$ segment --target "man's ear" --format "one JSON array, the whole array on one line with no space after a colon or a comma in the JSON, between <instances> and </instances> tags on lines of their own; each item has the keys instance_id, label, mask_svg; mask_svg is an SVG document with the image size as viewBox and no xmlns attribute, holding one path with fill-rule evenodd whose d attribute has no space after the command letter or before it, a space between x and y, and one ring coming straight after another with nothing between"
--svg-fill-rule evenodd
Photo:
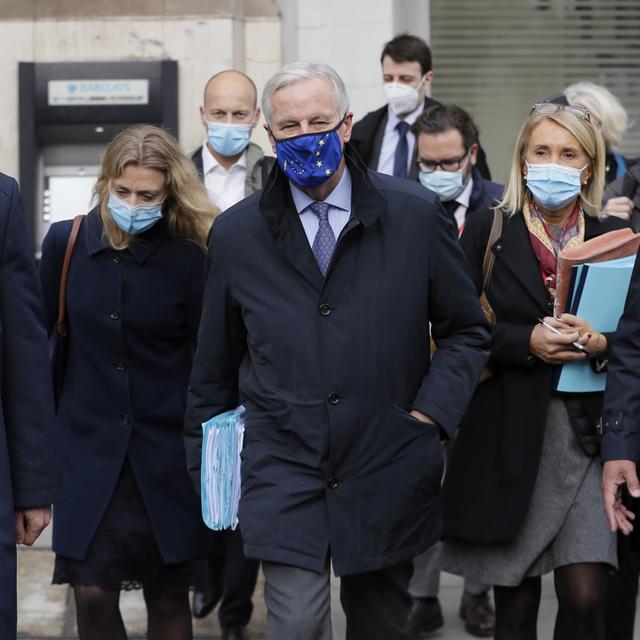
<instances>
[{"instance_id":1,"label":"man's ear","mask_svg":"<svg viewBox=\"0 0 640 640\"><path fill-rule=\"evenodd\" d=\"M200 106L199 109L200 113L200 117L202 125L206 128L205 129L207 128L207 124L205 115L205 111L203 106Z\"/></svg>"},{"instance_id":2,"label":"man's ear","mask_svg":"<svg viewBox=\"0 0 640 640\"><path fill-rule=\"evenodd\" d=\"M472 166L475 166L477 162L478 146L478 144L474 143L471 147L469 151L469 159Z\"/></svg>"},{"instance_id":3,"label":"man's ear","mask_svg":"<svg viewBox=\"0 0 640 640\"><path fill-rule=\"evenodd\" d=\"M348 112L345 117L342 127L343 128L342 139L344 144L348 143L351 137L352 132L353 120L353 112Z\"/></svg>"},{"instance_id":4,"label":"man's ear","mask_svg":"<svg viewBox=\"0 0 640 640\"><path fill-rule=\"evenodd\" d=\"M274 137L270 128L268 124L264 123L263 127L267 133L269 141L271 145L273 153L275 154L276 152L276 143Z\"/></svg>"},{"instance_id":5,"label":"man's ear","mask_svg":"<svg viewBox=\"0 0 640 640\"><path fill-rule=\"evenodd\" d=\"M261 114L261 110L260 107L257 107L255 111L253 123L252 128L256 126L258 123L260 119Z\"/></svg>"}]
</instances>

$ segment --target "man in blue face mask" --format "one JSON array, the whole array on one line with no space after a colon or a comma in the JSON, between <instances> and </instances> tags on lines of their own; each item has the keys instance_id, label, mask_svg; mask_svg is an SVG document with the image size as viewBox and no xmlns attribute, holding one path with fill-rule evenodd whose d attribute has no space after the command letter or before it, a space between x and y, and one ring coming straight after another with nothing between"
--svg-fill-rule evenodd
<instances>
[{"instance_id":1,"label":"man in blue face mask","mask_svg":"<svg viewBox=\"0 0 640 640\"><path fill-rule=\"evenodd\" d=\"M467 216L478 210L491 207L494 202L501 197L503 186L483 178L477 169L478 153L478 129L471 117L465 110L455 105L436 105L423 112L411 128L417 140L417 159L418 179L423 186L437 193L458 235L462 233Z\"/></svg>"},{"instance_id":2,"label":"man in blue face mask","mask_svg":"<svg viewBox=\"0 0 640 640\"><path fill-rule=\"evenodd\" d=\"M273 158L267 157L257 144L250 142L251 134L260 117L260 109L257 105L257 92L255 84L248 76L238 70L225 70L213 76L205 86L203 104L200 108L200 118L207 137L206 143L195 151L192 158L200 175L203 179L210 198L222 211L254 192L261 189L274 162Z\"/></svg>"},{"instance_id":3,"label":"man in blue face mask","mask_svg":"<svg viewBox=\"0 0 640 640\"><path fill-rule=\"evenodd\" d=\"M489 332L462 254L439 210L437 197L414 182L369 171L349 144L353 119L343 80L327 65L298 62L281 69L265 86L262 105L277 164L265 189L220 215L214 223L208 257L208 272L201 327L188 395L185 434L188 464L196 489L200 486L202 422L241 403L246 407L239 520L246 555L263 561L269 640L328 640L331 636L330 566L341 579L341 600L347 619L347 640L370 638L410 639L408 618L412 603L407 591L413 556L429 548L440 536L439 492L443 463L440 438L458 425L488 356ZM429 356L429 326L439 347L432 361Z\"/></svg>"},{"instance_id":4,"label":"man in blue face mask","mask_svg":"<svg viewBox=\"0 0 640 640\"><path fill-rule=\"evenodd\" d=\"M235 70L225 70L213 76L205 85L203 105L200 109L200 117L207 136L207 142L195 152L192 159L205 184L210 198L220 209L224 210L262 188L274 163L274 158L265 156L261 148L250 141L250 136L260 117L260 109L257 105L257 90L252 80L243 73ZM202 618L208 615L220 601L218 616L224 640L240 640L246 637L246 629L252 613L252 597L257 577L259 562L245 558L242 548L241 531L212 532L209 556L209 584L207 589L194 591L192 610L195 617Z\"/></svg>"}]
</instances>

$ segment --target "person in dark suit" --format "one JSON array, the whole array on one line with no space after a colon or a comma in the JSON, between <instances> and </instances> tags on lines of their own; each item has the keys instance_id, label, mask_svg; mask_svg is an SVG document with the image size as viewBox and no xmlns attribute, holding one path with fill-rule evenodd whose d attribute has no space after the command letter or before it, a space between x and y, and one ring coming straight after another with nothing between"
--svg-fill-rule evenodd
<instances>
[{"instance_id":1,"label":"person in dark suit","mask_svg":"<svg viewBox=\"0 0 640 640\"><path fill-rule=\"evenodd\" d=\"M260 116L255 85L249 77L236 70L225 70L211 77L204 88L204 101L200 111L201 120L207 133L207 142L194 153L191 158L206 188L210 200L223 210L261 189L275 160L265 156L261 148L250 141L250 135ZM259 563L244 556L240 529L230 530L211 532L208 556L208 584L206 589L194 591L192 609L194 617L202 618L208 615L220 601L218 617L224 640L242 640L253 611L252 598L258 574Z\"/></svg>"},{"instance_id":2,"label":"person in dark suit","mask_svg":"<svg viewBox=\"0 0 640 640\"><path fill-rule=\"evenodd\" d=\"M367 114L353 125L351 144L369 168L386 174L417 180L417 175L415 135L410 128L424 110L439 103L427 95L433 79L431 50L423 39L409 34L400 34L384 45L381 57L383 86L387 99L387 104ZM491 176L483 149L478 149L477 168L483 177L490 181Z\"/></svg>"},{"instance_id":3,"label":"person in dark suit","mask_svg":"<svg viewBox=\"0 0 640 640\"><path fill-rule=\"evenodd\" d=\"M22 203L17 183L13 178L0 173L0 323L2 335L1 369L3 382L0 394L1 409L0 420L0 638L16 638L16 544L32 545L51 520L51 503L58 501L60 490L60 474L50 369L48 356L41 290L27 235Z\"/></svg>"},{"instance_id":4,"label":"person in dark suit","mask_svg":"<svg viewBox=\"0 0 640 640\"><path fill-rule=\"evenodd\" d=\"M465 110L455 105L435 105L424 110L411 128L416 138L417 150L418 178L422 185L437 194L448 216L457 238L462 232L468 217L478 211L495 206L503 192L503 186L484 179L476 168L478 156L478 129L471 117ZM440 544L414 559L414 575L410 584L410 591L414 601L410 621L414 638L444 626L444 618L438 597L440 570ZM466 579L459 611L467 632L477 637L492 637L494 630L494 612L488 596L489 586ZM451 450L445 445L445 456Z\"/></svg>"},{"instance_id":5,"label":"person in dark suit","mask_svg":"<svg viewBox=\"0 0 640 640\"><path fill-rule=\"evenodd\" d=\"M492 331L490 367L494 375L479 385L460 426L445 479L443 498L445 522L442 569L494 586L496 613L495 639L535 638L542 575L552 570L559 604L554 636L558 640L604 638L604 589L607 567L616 565L616 542L601 508L597 426L603 394L558 394L552 391L554 365L606 356L611 335L600 334L584 319L565 313L555 318L553 311L559 251L628 224L617 218L599 216L604 180L604 142L585 108L545 103L536 105L522 127L516 144L509 181L501 205L504 220L501 238L490 247L496 259L486 294L497 319ZM461 241L478 292L482 288L482 264L494 215L487 210L469 217ZM573 346L574 341L586 347L588 355ZM542 317L559 335L537 321Z\"/></svg>"},{"instance_id":6,"label":"person in dark suit","mask_svg":"<svg viewBox=\"0 0 640 640\"><path fill-rule=\"evenodd\" d=\"M56 556L53 583L70 583L74 590L79 636L87 640L123 640L127 637L118 606L120 588L142 588L148 610L148 637L171 640L189 640L192 636L188 589L205 584L206 529L202 521L199 502L187 474L181 429L186 399L186 391L201 309L206 238L216 210L209 201L193 167L170 134L155 126L137 125L120 132L107 147L95 190L97 205L83 220L71 263L67 293L69 356L63 377L57 415L64 432L63 492L54 519L53 546ZM54 331L62 263L72 221L54 223L44 239L40 273L45 295L49 332Z\"/></svg>"},{"instance_id":7,"label":"person in dark suit","mask_svg":"<svg viewBox=\"0 0 640 640\"><path fill-rule=\"evenodd\" d=\"M278 161L265 189L220 215L212 231L203 314L189 390L185 429L189 465L195 485L199 487L203 421L243 402L246 412L239 519L246 555L263 561L270 638L293 640L327 639L331 636L329 565L341 578L341 600L347 616L347 639L409 640L407 617L412 603L407 591L412 556L433 544L440 535L439 487L443 464L440 435L453 433L485 363L488 331L461 254L435 196L419 185L370 172L349 148L352 116L343 82L330 67L299 62L285 67L267 82L261 104ZM429 325L440 349L429 362Z\"/></svg>"}]
</instances>

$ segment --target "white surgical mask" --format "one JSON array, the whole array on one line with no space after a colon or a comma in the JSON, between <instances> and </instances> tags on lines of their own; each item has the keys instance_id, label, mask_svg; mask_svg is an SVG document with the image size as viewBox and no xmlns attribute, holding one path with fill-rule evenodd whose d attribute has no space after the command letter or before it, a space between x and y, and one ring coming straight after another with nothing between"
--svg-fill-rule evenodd
<instances>
[{"instance_id":1,"label":"white surgical mask","mask_svg":"<svg viewBox=\"0 0 640 640\"><path fill-rule=\"evenodd\" d=\"M405 115L413 111L418 107L420 100L419 90L423 83L427 75L424 75L416 88L404 83L390 82L383 85L388 104L396 116L400 116Z\"/></svg>"}]
</instances>

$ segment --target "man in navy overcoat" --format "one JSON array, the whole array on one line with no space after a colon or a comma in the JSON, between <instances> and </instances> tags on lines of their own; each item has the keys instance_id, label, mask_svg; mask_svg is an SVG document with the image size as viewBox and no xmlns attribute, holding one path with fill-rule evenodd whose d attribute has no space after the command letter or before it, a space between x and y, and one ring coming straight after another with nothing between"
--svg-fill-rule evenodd
<instances>
[{"instance_id":1,"label":"man in navy overcoat","mask_svg":"<svg viewBox=\"0 0 640 640\"><path fill-rule=\"evenodd\" d=\"M41 290L27 235L23 209L17 184L12 178L0 173L0 398L1 402L0 423L0 639L16 637L16 543L32 545L51 518L51 504L56 501L59 491L59 471L54 430L53 400L50 369L48 357Z\"/></svg>"},{"instance_id":2,"label":"man in navy overcoat","mask_svg":"<svg viewBox=\"0 0 640 640\"><path fill-rule=\"evenodd\" d=\"M330 67L299 62L282 69L265 85L263 111L278 159L265 188L217 217L212 233L203 314L189 392L185 431L189 468L199 488L202 422L243 402L246 407L246 427L242 460L242 495L239 514L246 555L263 560L270 638L293 640L330 638L329 560L341 581L341 597L347 620L347 639L409 640L407 617L412 603L407 593L412 557L432 545L441 535L439 488L443 465L440 438L455 431L488 356L488 329L462 256L435 195L415 183L370 172L349 148L352 118L343 82ZM429 327L439 347L432 360L429 356Z\"/></svg>"}]
</instances>

